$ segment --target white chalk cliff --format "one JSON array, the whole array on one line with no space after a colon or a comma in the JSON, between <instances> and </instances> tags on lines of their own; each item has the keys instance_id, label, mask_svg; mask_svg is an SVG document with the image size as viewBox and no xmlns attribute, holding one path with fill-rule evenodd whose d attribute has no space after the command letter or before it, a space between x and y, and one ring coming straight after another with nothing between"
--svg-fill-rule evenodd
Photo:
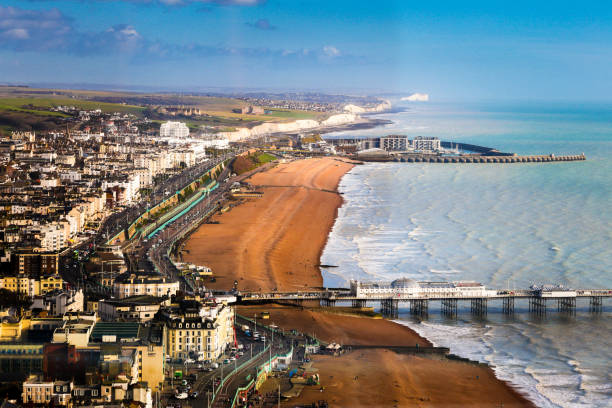
<instances>
[{"instance_id":1,"label":"white chalk cliff","mask_svg":"<svg viewBox=\"0 0 612 408\"><path fill-rule=\"evenodd\" d=\"M320 121L310 119L279 123L269 122L263 123L252 128L241 128L232 132L223 132L219 134L226 138L230 141L237 141L277 133L302 131L303 130L309 130L321 127L338 126L364 121L359 115L360 113L377 112L381 112L391 108L391 103L385 100L375 107L369 108L365 108L354 105L347 105L343 108L346 113L335 114L324 120Z\"/></svg>"},{"instance_id":2,"label":"white chalk cliff","mask_svg":"<svg viewBox=\"0 0 612 408\"><path fill-rule=\"evenodd\" d=\"M384 100L383 102L374 107L370 108L366 108L351 104L344 106L344 111L347 112L357 114L375 112L382 112L391 108L391 104L388 100Z\"/></svg>"},{"instance_id":3,"label":"white chalk cliff","mask_svg":"<svg viewBox=\"0 0 612 408\"><path fill-rule=\"evenodd\" d=\"M297 120L292 122L278 123L267 122L250 128L241 128L233 132L224 132L220 134L231 141L237 141L262 136L269 134L287 132L292 132L312 129L320 127L342 125L352 123L361 119L358 115L350 113L344 113L331 116L323 121L311 120Z\"/></svg>"},{"instance_id":4,"label":"white chalk cliff","mask_svg":"<svg viewBox=\"0 0 612 408\"><path fill-rule=\"evenodd\" d=\"M406 97L402 97L400 101L420 102L424 102L429 101L429 96L428 94L420 93L414 93Z\"/></svg>"}]
</instances>

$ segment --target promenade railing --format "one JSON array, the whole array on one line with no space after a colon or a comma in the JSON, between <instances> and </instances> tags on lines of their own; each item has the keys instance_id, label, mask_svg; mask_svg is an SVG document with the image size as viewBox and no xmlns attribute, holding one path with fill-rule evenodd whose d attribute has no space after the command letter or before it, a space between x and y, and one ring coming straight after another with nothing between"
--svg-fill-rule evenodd
<instances>
[{"instance_id":1,"label":"promenade railing","mask_svg":"<svg viewBox=\"0 0 612 408\"><path fill-rule=\"evenodd\" d=\"M268 352L271 346L269 345L259 353L255 355L245 362L240 365L236 367L228 373L222 376L222 378L218 386L213 388L213 393L211 403L213 405L216 398L218 396L219 390L221 390L229 378L230 378L236 373L242 370L246 366L250 364L258 358L267 352Z\"/></svg>"},{"instance_id":2,"label":"promenade railing","mask_svg":"<svg viewBox=\"0 0 612 408\"><path fill-rule=\"evenodd\" d=\"M231 408L236 407L241 392L247 391L254 386L258 388L257 384L259 380L261 375L267 375L272 369L272 364L276 362L280 357L285 359L291 357L294 350L292 346L291 348L287 353L283 354L276 354L270 357L268 362L265 362L258 366L257 371L257 375L247 383L247 385L237 388L234 397L232 401Z\"/></svg>"}]
</instances>

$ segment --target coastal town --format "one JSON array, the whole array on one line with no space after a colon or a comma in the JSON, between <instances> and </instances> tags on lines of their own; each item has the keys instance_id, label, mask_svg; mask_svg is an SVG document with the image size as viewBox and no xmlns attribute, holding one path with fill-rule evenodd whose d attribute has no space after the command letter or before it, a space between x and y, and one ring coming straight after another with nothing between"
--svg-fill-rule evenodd
<instances>
[{"instance_id":1,"label":"coastal town","mask_svg":"<svg viewBox=\"0 0 612 408\"><path fill-rule=\"evenodd\" d=\"M245 306L242 293L270 293L323 288L318 259L341 199L336 190L340 177L359 162L347 143L328 142L316 131L289 132L231 142L205 125L195 131L181 120L187 113L173 114L163 111L171 120L154 123L146 116L59 105L49 110L70 115L63 128L43 131L13 129L0 140L2 159L1 291L0 362L4 406L145 406L296 406L307 403L322 407L334 401L335 392L326 391L324 360L313 365L312 356L339 358L361 344L415 348L414 344L445 355L449 350L431 348L430 343L404 328L376 318L372 308L325 310L318 300ZM376 148L387 151L440 151L440 142L392 138L377 140ZM300 242L285 226L296 222L282 217L244 225L243 219L258 217L256 207L282 215L297 205L296 221L311 223L313 228L301 228ZM333 333L319 331L330 323L310 327L300 313L310 313L313 320L333 319ZM369 325L398 334L374 339ZM248 105L239 112L248 116L265 112ZM356 141L360 151L373 149L373 141ZM355 323L350 329L337 321L343 314ZM299 264L303 271L282 272Z\"/></svg>"},{"instance_id":2,"label":"coastal town","mask_svg":"<svg viewBox=\"0 0 612 408\"><path fill-rule=\"evenodd\" d=\"M225 0L2 0L0 7L0 408L533 408L612 408L612 283L609 276L612 263L612 115L610 71L612 12L609 2L421 2Z\"/></svg>"},{"instance_id":3,"label":"coastal town","mask_svg":"<svg viewBox=\"0 0 612 408\"><path fill-rule=\"evenodd\" d=\"M426 320L430 301L441 300L441 314L451 318L458 315L458 301L470 300L472 316L486 316L488 301L503 300L503 313L514 314L514 300L528 299L532 314L546 314L548 298L559 301L558 310L571 313L576 307L576 298L589 300L593 314L601 311L603 299L612 296L612 291L550 287L511 291L486 288L477 282L415 282L406 278L387 283L352 282L349 287L330 290L324 286L322 270L333 266L320 265L321 253L343 200L337 189L341 178L354 167L369 162L418 163L518 163L586 160L584 155L521 156L488 147L452 142L429 136L326 137L326 132L379 126L385 123L366 114L390 108L385 100L298 95L293 102L258 94L223 101L225 111L214 113L229 120L253 121L247 128L229 129L223 120L211 125L210 105L218 109L218 97L205 97L195 106L177 104L179 98L130 95L124 98L104 95L104 101L79 100L75 93L72 106L64 102L71 91L53 91L62 103L43 105L34 98L5 100L13 106L1 115L24 114L21 124L2 129L0 148L2 198L0 304L0 374L5 406L127 407L218 407L313 406L391 405L412 400L443 403L450 397L436 393L438 382L422 383L418 390L395 392L423 379L421 370L436 370L441 378L459 373L484 380L455 386L450 394L456 400L471 401L473 394L509 405L528 406L528 401L496 379L490 368L457 357L407 328L384 318L397 318L400 301L409 302L411 315ZM401 375L403 380L389 384L364 372L382 359L390 375ZM46 129L36 129L44 116L62 114L61 120ZM278 108L293 118L263 121L259 118L278 114ZM387 401L378 392L366 394L367 389L386 389ZM416 361L418 369L405 371ZM354 392L338 392L346 386Z\"/></svg>"}]
</instances>

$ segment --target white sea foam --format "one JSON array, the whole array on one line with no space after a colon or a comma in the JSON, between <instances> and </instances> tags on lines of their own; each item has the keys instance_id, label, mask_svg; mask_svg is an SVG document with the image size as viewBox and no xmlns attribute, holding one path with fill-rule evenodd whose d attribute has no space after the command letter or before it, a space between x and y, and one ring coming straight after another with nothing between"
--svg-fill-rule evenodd
<instances>
[{"instance_id":1,"label":"white sea foam","mask_svg":"<svg viewBox=\"0 0 612 408\"><path fill-rule=\"evenodd\" d=\"M421 280L475 280L492 287L526 287L533 283L559 283L576 287L609 287L612 248L609 244L612 215L608 208L611 201L612 147L608 137L612 132L612 115L592 114L588 119L573 122L563 115L513 115L504 109L504 119L481 110L475 115L453 110L449 115L421 115L415 109L409 113L383 116L397 122L382 133L404 132L410 135L455 136L455 140L472 135L467 141L525 153L586 152L587 162L537 165L495 166L451 166L420 164L370 164L355 167L339 184L345 200L320 262L339 266L324 273L325 284L332 279L345 282L350 278L388 280L403 276ZM568 320L552 315L542 322L521 313L516 319L506 319L500 314L490 312L485 326L464 322L450 323L433 315L423 324L409 323L416 330L437 344L451 347L454 353L493 365L497 375L525 392L539 406L611 406L612 397L612 352L606 342L612 335L612 314L605 311L599 318L591 319L587 313ZM366 135L380 135L379 128L360 133ZM413 130L424 126L428 132ZM584 134L593 139L585 143ZM551 127L559 132L549 134Z\"/></svg>"}]
</instances>

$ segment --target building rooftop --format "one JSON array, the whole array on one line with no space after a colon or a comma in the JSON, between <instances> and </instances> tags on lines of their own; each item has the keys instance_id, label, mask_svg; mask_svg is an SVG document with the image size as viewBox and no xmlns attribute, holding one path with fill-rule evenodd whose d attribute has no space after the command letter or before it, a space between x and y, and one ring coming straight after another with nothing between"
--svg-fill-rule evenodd
<instances>
[{"instance_id":1,"label":"building rooftop","mask_svg":"<svg viewBox=\"0 0 612 408\"><path fill-rule=\"evenodd\" d=\"M105 336L116 336L117 341L124 339L137 338L139 337L140 327L139 323L135 322L97 322L90 337L90 342L101 342L104 335Z\"/></svg>"}]
</instances>

